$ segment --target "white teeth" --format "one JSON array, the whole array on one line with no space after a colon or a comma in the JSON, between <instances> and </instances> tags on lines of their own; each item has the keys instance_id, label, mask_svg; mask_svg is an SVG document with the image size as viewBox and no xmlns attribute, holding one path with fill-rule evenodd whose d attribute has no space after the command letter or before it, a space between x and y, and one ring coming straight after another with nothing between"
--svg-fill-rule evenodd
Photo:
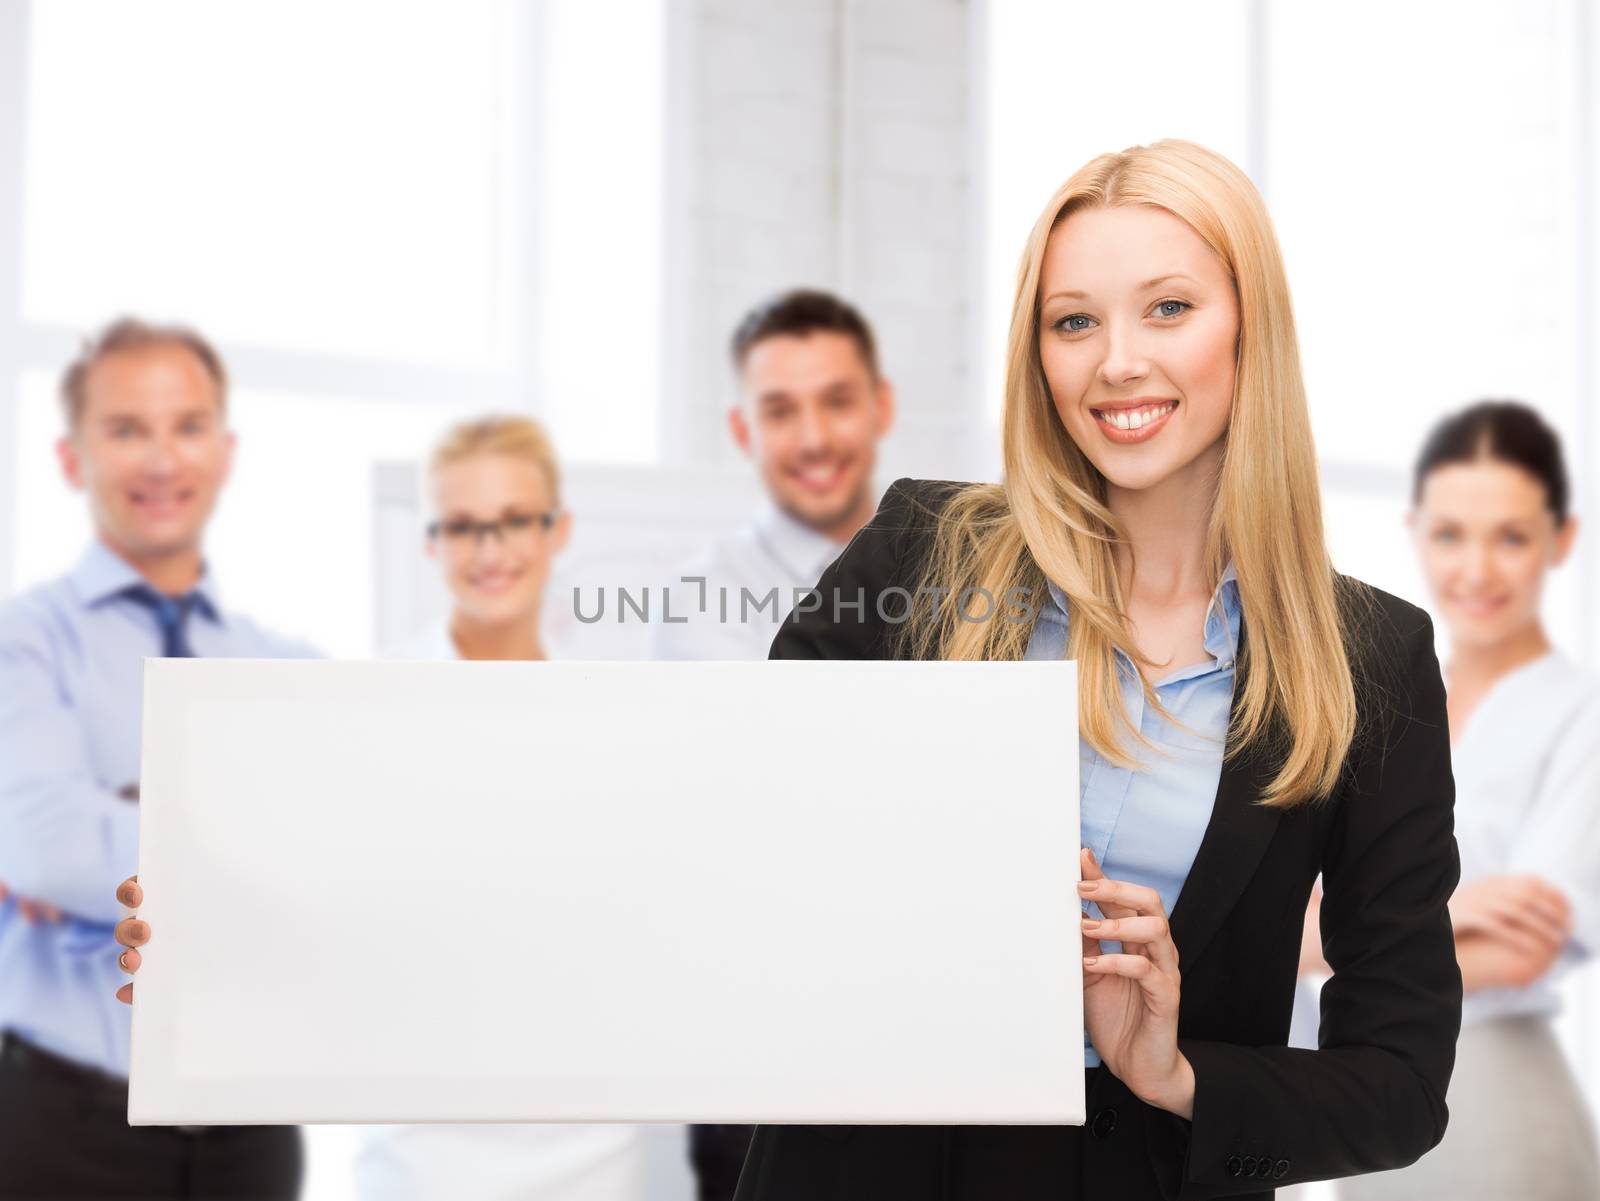
<instances>
[{"instance_id":1,"label":"white teeth","mask_svg":"<svg viewBox=\"0 0 1600 1201\"><path fill-rule=\"evenodd\" d=\"M1162 405L1152 406L1135 410L1097 411L1098 419L1113 427L1126 430L1138 430L1153 423L1176 409L1176 402L1169 402Z\"/></svg>"}]
</instances>

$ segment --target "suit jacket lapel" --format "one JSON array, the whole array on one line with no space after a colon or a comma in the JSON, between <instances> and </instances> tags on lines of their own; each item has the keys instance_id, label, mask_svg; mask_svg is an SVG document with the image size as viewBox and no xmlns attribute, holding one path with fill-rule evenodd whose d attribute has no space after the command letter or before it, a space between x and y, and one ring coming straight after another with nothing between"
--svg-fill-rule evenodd
<instances>
[{"instance_id":1,"label":"suit jacket lapel","mask_svg":"<svg viewBox=\"0 0 1600 1201\"><path fill-rule=\"evenodd\" d=\"M1252 748L1224 760L1210 820L1170 918L1171 931L1183 962L1188 963L1198 958L1230 912L1254 874L1277 827L1282 811L1256 804L1273 772L1273 766L1258 749ZM1243 649L1243 632L1241 628L1240 653ZM1238 696L1236 675L1235 716Z\"/></svg>"}]
</instances>

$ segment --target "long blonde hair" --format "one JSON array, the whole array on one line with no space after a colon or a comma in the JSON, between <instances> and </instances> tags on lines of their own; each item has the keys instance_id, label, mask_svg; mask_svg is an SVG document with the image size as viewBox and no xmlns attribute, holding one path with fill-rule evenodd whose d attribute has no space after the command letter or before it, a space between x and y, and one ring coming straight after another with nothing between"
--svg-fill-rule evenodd
<instances>
[{"instance_id":1,"label":"long blonde hair","mask_svg":"<svg viewBox=\"0 0 1600 1201\"><path fill-rule=\"evenodd\" d=\"M1106 502L1105 480L1072 440L1053 406L1039 352L1040 268L1050 233L1073 212L1096 207L1146 204L1186 221L1224 262L1234 280L1240 315L1233 408L1205 552L1211 581L1218 581L1230 557L1235 566L1247 639L1239 661L1228 755L1259 743L1279 762L1262 803L1285 808L1332 793L1357 728L1355 685L1338 591L1346 586L1333 571L1325 543L1315 456L1286 275L1268 214L1250 179L1224 157L1189 142L1167 140L1096 158L1071 176L1052 197L1028 237L1019 268L1008 346L1003 427L1004 484L964 487L942 510L924 578L956 598L972 587L1000 599L1023 587L1038 603L1051 580L1066 594L1071 614L1068 656L1079 661L1080 734L1106 759L1122 765L1135 764L1127 744L1146 741L1131 727L1122 702L1116 651L1143 662L1126 619L1114 552L1126 536ZM1023 621L970 619L957 604L919 610L903 628L912 655L958 660L1022 658L1032 629ZM1160 705L1148 681L1143 683L1149 702Z\"/></svg>"}]
</instances>

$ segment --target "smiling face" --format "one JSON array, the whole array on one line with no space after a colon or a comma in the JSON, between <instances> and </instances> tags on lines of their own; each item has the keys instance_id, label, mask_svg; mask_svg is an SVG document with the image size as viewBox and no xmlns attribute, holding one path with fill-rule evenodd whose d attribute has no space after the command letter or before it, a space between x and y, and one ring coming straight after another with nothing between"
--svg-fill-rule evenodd
<instances>
[{"instance_id":1,"label":"smiling face","mask_svg":"<svg viewBox=\"0 0 1600 1201\"><path fill-rule=\"evenodd\" d=\"M871 491L877 441L887 432L893 416L893 398L889 383L874 376L854 339L845 333L821 330L802 335L775 335L754 343L744 358L740 378L742 404L729 413L730 428L737 444L756 461L769 495L780 508L810 527L834 537L847 536L870 512L874 500Z\"/></svg>"},{"instance_id":2,"label":"smiling face","mask_svg":"<svg viewBox=\"0 0 1600 1201\"><path fill-rule=\"evenodd\" d=\"M154 344L107 355L90 369L83 383L83 400L72 429L58 444L58 453L68 482L87 494L98 536L137 568L198 552L202 533L230 469L235 439L226 426L221 388L193 353L179 345Z\"/></svg>"},{"instance_id":3,"label":"smiling face","mask_svg":"<svg viewBox=\"0 0 1600 1201\"><path fill-rule=\"evenodd\" d=\"M1521 634L1538 621L1539 603L1547 571L1562 562L1570 550L1577 530L1573 518L1558 528L1543 483L1517 465L1483 457L1469 462L1447 464L1433 469L1425 479L1410 523L1428 585L1454 645L1487 648Z\"/></svg>"},{"instance_id":4,"label":"smiling face","mask_svg":"<svg viewBox=\"0 0 1600 1201\"><path fill-rule=\"evenodd\" d=\"M542 466L519 455L486 451L442 464L432 473L438 532L429 540L428 551L438 560L459 616L483 627L499 627L520 622L536 621L552 560L570 535L570 515L561 512L548 526L544 519L558 509L550 481ZM500 522L498 534L481 532L480 525Z\"/></svg>"},{"instance_id":5,"label":"smiling face","mask_svg":"<svg viewBox=\"0 0 1600 1201\"><path fill-rule=\"evenodd\" d=\"M1071 438L1113 489L1144 490L1201 471L1215 474L1232 411L1240 311L1228 268L1188 224L1164 210L1143 205L1081 209L1058 224L1049 237L1041 266L1039 353L1056 411Z\"/></svg>"}]
</instances>

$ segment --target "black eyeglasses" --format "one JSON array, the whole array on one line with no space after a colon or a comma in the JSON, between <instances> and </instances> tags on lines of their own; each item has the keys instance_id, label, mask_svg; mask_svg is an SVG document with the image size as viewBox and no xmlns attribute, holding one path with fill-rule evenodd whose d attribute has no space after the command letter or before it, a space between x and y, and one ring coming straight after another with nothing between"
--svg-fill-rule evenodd
<instances>
[{"instance_id":1,"label":"black eyeglasses","mask_svg":"<svg viewBox=\"0 0 1600 1201\"><path fill-rule=\"evenodd\" d=\"M452 546L476 545L491 534L503 543L517 537L525 538L535 531L544 532L553 527L559 516L559 510L535 514L509 514L497 520L483 522L462 518L433 522L426 529L430 539L442 538Z\"/></svg>"}]
</instances>

